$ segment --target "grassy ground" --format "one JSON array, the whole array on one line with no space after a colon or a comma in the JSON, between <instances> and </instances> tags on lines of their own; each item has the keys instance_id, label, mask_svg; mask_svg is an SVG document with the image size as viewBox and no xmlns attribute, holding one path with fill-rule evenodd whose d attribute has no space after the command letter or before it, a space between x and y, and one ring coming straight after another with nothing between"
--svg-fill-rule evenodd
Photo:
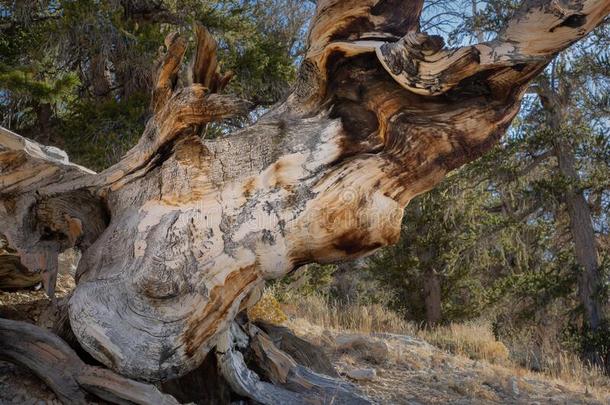
<instances>
[{"instance_id":1,"label":"grassy ground","mask_svg":"<svg viewBox=\"0 0 610 405\"><path fill-rule=\"evenodd\" d=\"M355 332L372 335L389 333L414 337L422 340L456 357L484 363L489 365L486 372L494 372L509 378L522 378L522 385L536 391L536 383L526 383L528 379L584 394L582 403L588 403L586 398L603 403L610 403L610 379L598 369L586 365L575 355L557 349L557 345L548 345L543 349L530 343L529 348L527 342L530 336L509 336L501 341L497 340L492 332L491 323L483 320L461 324L453 324L431 328L422 328L415 324L406 321L397 314L380 305L338 305L317 294L305 296L290 292L269 290L266 295L278 296L283 311L290 317L289 326L295 329L303 329L301 320L317 328L335 333ZM534 365L538 372L531 371ZM463 383L456 386L464 387Z\"/></svg>"}]
</instances>

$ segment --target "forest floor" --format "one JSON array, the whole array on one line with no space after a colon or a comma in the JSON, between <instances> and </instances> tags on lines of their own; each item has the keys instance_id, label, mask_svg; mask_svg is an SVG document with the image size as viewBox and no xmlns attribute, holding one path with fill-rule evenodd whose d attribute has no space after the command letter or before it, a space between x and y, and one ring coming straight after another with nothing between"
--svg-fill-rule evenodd
<instances>
[{"instance_id":1,"label":"forest floor","mask_svg":"<svg viewBox=\"0 0 610 405\"><path fill-rule=\"evenodd\" d=\"M285 325L301 336L324 349L343 378L353 381L361 388L362 393L378 404L604 404L610 403L610 391L598 387L591 389L577 383L555 379L522 369L476 360L446 352L419 338L389 333L354 333L326 328L311 323L304 319L291 316ZM32 374L0 360L0 404L60 404L54 394ZM43 292L39 291L0 292L0 317L22 320L44 325L50 304ZM60 274L57 291L59 299L67 296L73 287L72 277ZM350 375L362 374L358 379L350 379Z\"/></svg>"}]
</instances>

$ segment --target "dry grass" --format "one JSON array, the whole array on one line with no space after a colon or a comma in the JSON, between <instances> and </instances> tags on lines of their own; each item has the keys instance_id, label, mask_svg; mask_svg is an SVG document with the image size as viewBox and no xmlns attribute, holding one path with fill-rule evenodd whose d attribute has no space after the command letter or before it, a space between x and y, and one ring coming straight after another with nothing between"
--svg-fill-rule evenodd
<instances>
[{"instance_id":1,"label":"dry grass","mask_svg":"<svg viewBox=\"0 0 610 405\"><path fill-rule=\"evenodd\" d=\"M509 360L509 350L504 344L496 339L491 330L490 325L482 322L471 322L462 324L451 324L447 326L441 326L433 328L428 328L418 331L418 336L436 346L455 354L463 355L475 360L483 360L493 363L506 364Z\"/></svg>"},{"instance_id":2,"label":"dry grass","mask_svg":"<svg viewBox=\"0 0 610 405\"><path fill-rule=\"evenodd\" d=\"M270 294L275 294L282 303L282 307L289 316L304 319L313 324L329 330L369 333L393 333L419 337L433 345L452 353L473 359L500 365L513 375L543 377L559 384L584 387L593 395L600 398L606 398L610 389L610 380L601 370L587 366L575 355L560 351L557 346L548 345L542 350L538 347L536 351L532 349L533 344L530 336L513 336L502 342L495 338L489 322L481 321L422 329L412 322L407 322L397 314L380 305L364 305L358 304L340 305L319 295L302 296L295 292L275 291L271 290ZM534 363L538 364L539 373L530 372Z\"/></svg>"},{"instance_id":3,"label":"dry grass","mask_svg":"<svg viewBox=\"0 0 610 405\"><path fill-rule=\"evenodd\" d=\"M326 329L370 333L393 333L411 335L417 332L417 327L412 323L406 321L397 314L380 305L365 305L355 304L344 306L318 295L301 296L293 292L289 291L280 293L278 299L284 303L283 310L289 315L304 319L313 324L318 325Z\"/></svg>"},{"instance_id":4,"label":"dry grass","mask_svg":"<svg viewBox=\"0 0 610 405\"><path fill-rule=\"evenodd\" d=\"M548 377L557 381L584 386L588 390L597 391L610 392L610 379L597 367L593 367L582 362L580 358L574 354L562 352L562 353L545 354L545 366L540 372Z\"/></svg>"}]
</instances>

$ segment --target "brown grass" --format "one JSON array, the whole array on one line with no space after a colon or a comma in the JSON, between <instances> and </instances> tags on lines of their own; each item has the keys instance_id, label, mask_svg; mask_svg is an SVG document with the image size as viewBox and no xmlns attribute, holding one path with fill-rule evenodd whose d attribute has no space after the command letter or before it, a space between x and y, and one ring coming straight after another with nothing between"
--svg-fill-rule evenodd
<instances>
[{"instance_id":1,"label":"brown grass","mask_svg":"<svg viewBox=\"0 0 610 405\"><path fill-rule=\"evenodd\" d=\"M504 344L496 339L491 330L490 325L480 322L470 322L461 324L453 323L447 326L440 326L432 328L426 328L418 331L418 336L430 343L440 348L455 354L463 355L474 360L483 360L493 363L506 364L509 360L509 350Z\"/></svg>"},{"instance_id":2,"label":"brown grass","mask_svg":"<svg viewBox=\"0 0 610 405\"><path fill-rule=\"evenodd\" d=\"M273 291L280 301L284 303L283 308L287 315L305 319L313 324L318 325L326 329L339 330L367 333L392 333L412 335L416 332L417 328L414 324L405 320L397 314L378 304L368 305L355 304L343 306L316 294L302 296L291 291L278 293L277 291Z\"/></svg>"}]
</instances>

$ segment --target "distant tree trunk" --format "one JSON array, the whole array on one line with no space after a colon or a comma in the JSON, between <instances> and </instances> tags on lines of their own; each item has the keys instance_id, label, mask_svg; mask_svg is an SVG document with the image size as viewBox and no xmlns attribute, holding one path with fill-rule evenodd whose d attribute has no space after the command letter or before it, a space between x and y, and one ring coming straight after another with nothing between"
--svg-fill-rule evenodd
<instances>
[{"instance_id":1,"label":"distant tree trunk","mask_svg":"<svg viewBox=\"0 0 610 405\"><path fill-rule=\"evenodd\" d=\"M418 267L419 273L423 279L423 285L422 296L424 304L425 318L427 326L432 326L436 325L441 321L442 315L442 298L441 281L435 267L437 264L435 260L440 253L433 242L428 245L416 249L416 253L418 261ZM421 220L423 206L419 204L414 207L414 215L417 223L422 223L421 227L416 228L421 235L431 235L431 224Z\"/></svg>"},{"instance_id":2,"label":"distant tree trunk","mask_svg":"<svg viewBox=\"0 0 610 405\"><path fill-rule=\"evenodd\" d=\"M358 292L359 277L353 273L363 266L357 259L353 261L339 263L336 270L332 275L333 278L332 283L332 287L341 301L354 303L358 301Z\"/></svg>"},{"instance_id":3,"label":"distant tree trunk","mask_svg":"<svg viewBox=\"0 0 610 405\"><path fill-rule=\"evenodd\" d=\"M561 133L566 119L567 109L564 99L569 97L570 84L563 81L561 92L557 92L546 82L540 84L539 95L543 106L547 114L549 127L558 135L553 144L553 153L557 159L559 173L568 181L568 187L563 197L570 221L570 231L574 245L574 250L577 262L581 267L578 277L578 295L584 311L584 318L587 328L594 331L600 327L602 319L602 305L601 298L598 293L602 285L602 275L600 270L596 239L592 221L592 212L587 200L582 191L578 189L579 177L576 166L574 149Z\"/></svg>"},{"instance_id":4,"label":"distant tree trunk","mask_svg":"<svg viewBox=\"0 0 610 405\"><path fill-rule=\"evenodd\" d=\"M432 268L428 268L424 276L424 295L425 299L426 321L427 325L432 326L439 324L442 318L441 307L441 284L437 272Z\"/></svg>"},{"instance_id":5,"label":"distant tree trunk","mask_svg":"<svg viewBox=\"0 0 610 405\"><path fill-rule=\"evenodd\" d=\"M43 143L47 143L51 142L52 132L52 126L53 112L51 104L44 102L36 105L35 109L39 131L36 137L39 142Z\"/></svg>"},{"instance_id":6,"label":"distant tree trunk","mask_svg":"<svg viewBox=\"0 0 610 405\"><path fill-rule=\"evenodd\" d=\"M484 34L480 27L480 19L478 9L477 0L471 0L471 5L473 18L474 32L478 42L483 42L484 40Z\"/></svg>"},{"instance_id":7,"label":"distant tree trunk","mask_svg":"<svg viewBox=\"0 0 610 405\"><path fill-rule=\"evenodd\" d=\"M111 83L107 68L107 57L101 52L96 54L90 59L89 73L91 85L91 90L96 97L101 97L109 95L111 90Z\"/></svg>"},{"instance_id":8,"label":"distant tree trunk","mask_svg":"<svg viewBox=\"0 0 610 405\"><path fill-rule=\"evenodd\" d=\"M494 41L448 50L441 39L418 31L423 0L320 0L310 28L309 43L294 90L255 124L231 136L205 141L195 135L194 127L248 113L249 103L221 93L231 76L219 74L215 43L207 31L199 26L190 77L179 77L188 41L174 33L168 36L154 87L151 118L138 144L117 164L98 174L70 163L64 153L0 129L0 229L28 269L40 272L47 291L52 295L59 252L76 245L83 253L76 275L77 285L67 306L70 327L81 348L110 370L86 368L60 339L22 325L0 322L3 338L0 355L32 369L62 397L78 404L88 392L113 402L176 403L148 385L124 377L157 383L179 378L200 367L211 352L216 354L218 368L236 395L264 403L366 403L351 385L310 371L278 348L264 331L235 317L254 303L265 281L279 278L307 262L330 263L362 257L398 240L404 207L414 197L434 187L450 171L482 155L494 145L517 114L528 83L561 51L598 25L610 11L610 0L526 1L502 33ZM53 369L58 356L70 360L58 375ZM245 355L254 363L264 379L247 369ZM139 395L134 401L129 393L136 388Z\"/></svg>"},{"instance_id":9,"label":"distant tree trunk","mask_svg":"<svg viewBox=\"0 0 610 405\"><path fill-rule=\"evenodd\" d=\"M572 185L564 196L567 210L570 220L570 230L572 237L576 259L581 268L578 278L579 295L585 314L586 323L591 330L597 330L601 323L602 304L598 295L602 282L602 275L600 269L595 235L592 223L592 216L590 207L583 193ZM554 149L558 161L560 173L572 184L578 183L579 178L575 167L574 152L571 147L564 142L560 141L555 144Z\"/></svg>"}]
</instances>

